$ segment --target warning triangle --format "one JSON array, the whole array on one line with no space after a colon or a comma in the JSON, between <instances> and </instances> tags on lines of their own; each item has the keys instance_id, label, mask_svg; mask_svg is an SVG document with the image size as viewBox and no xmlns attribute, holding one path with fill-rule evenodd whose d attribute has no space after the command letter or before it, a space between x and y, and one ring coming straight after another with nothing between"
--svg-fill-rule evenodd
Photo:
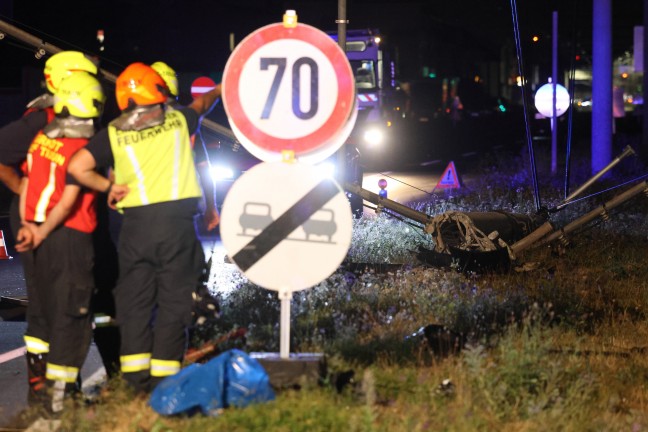
<instances>
[{"instance_id":1,"label":"warning triangle","mask_svg":"<svg viewBox=\"0 0 648 432\"><path fill-rule=\"evenodd\" d=\"M2 230L0 230L0 260L8 260L13 258L14 257L9 256L7 250L6 244L4 238L4 234Z\"/></svg>"},{"instance_id":2,"label":"warning triangle","mask_svg":"<svg viewBox=\"0 0 648 432\"><path fill-rule=\"evenodd\" d=\"M453 161L451 161L446 168L441 176L441 177L435 188L436 189L443 189L460 188L460 184L456 169Z\"/></svg>"}]
</instances>

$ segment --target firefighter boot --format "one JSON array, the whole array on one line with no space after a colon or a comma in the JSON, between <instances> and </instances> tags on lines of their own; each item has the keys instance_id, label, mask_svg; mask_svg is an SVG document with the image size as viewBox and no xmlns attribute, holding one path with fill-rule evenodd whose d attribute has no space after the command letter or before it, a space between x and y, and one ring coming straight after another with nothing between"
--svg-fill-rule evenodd
<instances>
[{"instance_id":1,"label":"firefighter boot","mask_svg":"<svg viewBox=\"0 0 648 432\"><path fill-rule=\"evenodd\" d=\"M46 374L46 354L35 354L27 352L26 354L28 378L29 387L28 392L28 403L30 406L43 404L47 401Z\"/></svg>"},{"instance_id":2,"label":"firefighter boot","mask_svg":"<svg viewBox=\"0 0 648 432\"><path fill-rule=\"evenodd\" d=\"M79 396L80 391L79 387L80 383L79 379L71 383L60 380L47 380L47 389L49 398L47 402L47 410L52 418L58 418L61 414L65 406L67 400L74 398Z\"/></svg>"}]
</instances>

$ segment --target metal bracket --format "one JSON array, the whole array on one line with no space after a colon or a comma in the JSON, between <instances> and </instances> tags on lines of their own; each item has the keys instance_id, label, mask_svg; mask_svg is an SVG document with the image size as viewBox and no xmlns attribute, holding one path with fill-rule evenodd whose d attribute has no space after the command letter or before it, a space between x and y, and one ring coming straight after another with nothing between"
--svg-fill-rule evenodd
<instances>
[{"instance_id":1,"label":"metal bracket","mask_svg":"<svg viewBox=\"0 0 648 432\"><path fill-rule=\"evenodd\" d=\"M46 51L43 47L45 45L41 45L36 51L35 54L35 58L39 60L44 56L45 56L47 52Z\"/></svg>"}]
</instances>

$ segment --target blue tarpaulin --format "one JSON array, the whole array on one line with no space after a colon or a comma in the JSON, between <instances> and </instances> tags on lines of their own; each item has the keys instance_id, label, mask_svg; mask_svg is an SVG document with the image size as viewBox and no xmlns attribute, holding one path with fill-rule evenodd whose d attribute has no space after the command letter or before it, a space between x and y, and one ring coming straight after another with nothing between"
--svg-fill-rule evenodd
<instances>
[{"instance_id":1,"label":"blue tarpaulin","mask_svg":"<svg viewBox=\"0 0 648 432\"><path fill-rule=\"evenodd\" d=\"M164 415L187 414L193 414L197 412L213 416L217 415L221 409L232 406L243 407L253 403L258 403L274 400L275 396L269 382L269 378L264 368L255 360L242 351L234 349L225 352L204 364L193 364L183 369L177 374L164 379L153 391L150 397L149 404L157 412Z\"/></svg>"}]
</instances>

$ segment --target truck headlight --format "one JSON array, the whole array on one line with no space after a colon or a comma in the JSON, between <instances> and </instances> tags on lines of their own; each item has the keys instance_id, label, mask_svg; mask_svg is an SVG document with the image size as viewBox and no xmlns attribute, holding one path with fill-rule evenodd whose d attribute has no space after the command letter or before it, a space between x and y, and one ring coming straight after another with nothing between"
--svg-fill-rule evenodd
<instances>
[{"instance_id":1,"label":"truck headlight","mask_svg":"<svg viewBox=\"0 0 648 432\"><path fill-rule=\"evenodd\" d=\"M368 145L372 147L376 146L381 145L384 140L384 134L382 130L378 128L369 128L364 132L363 136L364 140Z\"/></svg>"}]
</instances>

